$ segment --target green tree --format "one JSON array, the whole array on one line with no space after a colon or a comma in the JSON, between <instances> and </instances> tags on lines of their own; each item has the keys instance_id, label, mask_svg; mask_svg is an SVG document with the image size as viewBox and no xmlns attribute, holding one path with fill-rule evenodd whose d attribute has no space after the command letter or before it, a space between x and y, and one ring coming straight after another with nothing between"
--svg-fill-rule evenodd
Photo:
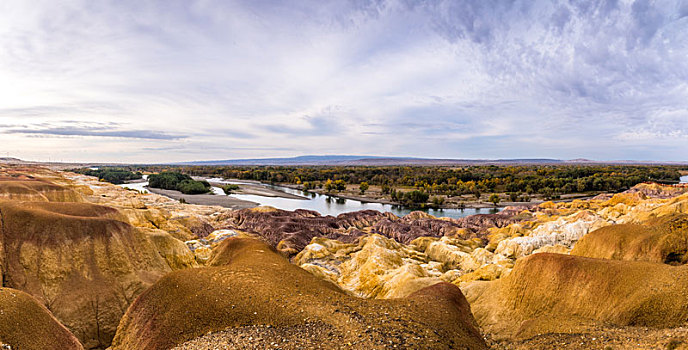
<instances>
[{"instance_id":1,"label":"green tree","mask_svg":"<svg viewBox=\"0 0 688 350\"><path fill-rule=\"evenodd\" d=\"M207 185L200 181L188 180L184 180L178 184L177 190L178 190L185 194L201 194L209 192L210 188L209 184Z\"/></svg>"},{"instance_id":2,"label":"green tree","mask_svg":"<svg viewBox=\"0 0 688 350\"><path fill-rule=\"evenodd\" d=\"M440 196L433 196L431 200L433 206L438 207L442 205L444 203L445 199L444 197Z\"/></svg>"},{"instance_id":3,"label":"green tree","mask_svg":"<svg viewBox=\"0 0 688 350\"><path fill-rule=\"evenodd\" d=\"M407 192L403 194L403 201L405 205L412 206L416 206L427 203L429 198L429 194L423 191L413 190L414 191Z\"/></svg>"},{"instance_id":4,"label":"green tree","mask_svg":"<svg viewBox=\"0 0 688 350\"><path fill-rule=\"evenodd\" d=\"M520 193L516 192L509 192L508 195L511 202L515 202L519 199Z\"/></svg>"},{"instance_id":5,"label":"green tree","mask_svg":"<svg viewBox=\"0 0 688 350\"><path fill-rule=\"evenodd\" d=\"M500 201L500 199L498 195L494 193L493 194L492 193L488 199L488 202L490 202L494 204L494 206L498 206L497 205Z\"/></svg>"},{"instance_id":6,"label":"green tree","mask_svg":"<svg viewBox=\"0 0 688 350\"><path fill-rule=\"evenodd\" d=\"M337 191L341 191L346 190L346 183L345 181L340 179L341 180L335 180L334 182L334 186Z\"/></svg>"},{"instance_id":7,"label":"green tree","mask_svg":"<svg viewBox=\"0 0 688 350\"><path fill-rule=\"evenodd\" d=\"M361 182L359 187L360 191L360 195L361 194L363 195L369 188L369 184L366 182Z\"/></svg>"},{"instance_id":8,"label":"green tree","mask_svg":"<svg viewBox=\"0 0 688 350\"><path fill-rule=\"evenodd\" d=\"M223 192L227 195L229 195L233 193L233 191L239 190L240 187L238 185L234 184L228 184L222 186Z\"/></svg>"},{"instance_id":9,"label":"green tree","mask_svg":"<svg viewBox=\"0 0 688 350\"><path fill-rule=\"evenodd\" d=\"M474 197L475 195L476 200L479 200L481 195L481 193L476 187L473 191Z\"/></svg>"}]
</instances>

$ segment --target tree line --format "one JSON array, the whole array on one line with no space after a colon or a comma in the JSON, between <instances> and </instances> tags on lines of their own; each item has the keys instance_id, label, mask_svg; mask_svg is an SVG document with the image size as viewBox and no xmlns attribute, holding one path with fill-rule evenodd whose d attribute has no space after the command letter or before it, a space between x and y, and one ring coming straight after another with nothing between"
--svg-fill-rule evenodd
<instances>
[{"instance_id":1,"label":"tree line","mask_svg":"<svg viewBox=\"0 0 688 350\"><path fill-rule=\"evenodd\" d=\"M681 167L676 166L626 165L538 165L504 166L489 165L485 166L450 167L434 166L245 166L178 166L173 168L178 171L193 175L253 180L269 183L278 183L301 184L305 189L324 188L328 191L343 190L347 184L364 184L361 192L367 191L369 185L381 186L383 193L389 194L393 189L408 188L430 194L452 196L471 194L478 196L482 193L506 193L514 197L537 194L549 197L570 193L599 192L615 192L627 189L641 182L652 181L667 183L675 183L679 181ZM146 170L163 170L169 168L159 167L147 167Z\"/></svg>"},{"instance_id":2,"label":"tree line","mask_svg":"<svg viewBox=\"0 0 688 350\"><path fill-rule=\"evenodd\" d=\"M119 168L111 167L106 167L102 168L89 168L73 169L74 172L97 177L101 180L109 182L113 184L122 184L126 182L126 181L139 179L143 178L141 172L134 172L128 169Z\"/></svg>"}]
</instances>

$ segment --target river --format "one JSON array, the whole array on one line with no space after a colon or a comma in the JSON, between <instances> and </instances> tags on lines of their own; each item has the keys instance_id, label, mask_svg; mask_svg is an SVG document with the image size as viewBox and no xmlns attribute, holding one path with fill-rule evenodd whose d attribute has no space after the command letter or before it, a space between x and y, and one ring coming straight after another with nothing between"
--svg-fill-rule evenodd
<instances>
[{"instance_id":1,"label":"river","mask_svg":"<svg viewBox=\"0 0 688 350\"><path fill-rule=\"evenodd\" d=\"M142 193L150 193L147 189L148 183L147 179L149 175L144 175L142 176L144 181L120 184L118 186L125 188L128 188L137 190Z\"/></svg>"},{"instance_id":2,"label":"river","mask_svg":"<svg viewBox=\"0 0 688 350\"><path fill-rule=\"evenodd\" d=\"M387 204L362 202L357 200L342 198L297 190L282 186L251 182L231 181L215 178L207 180L216 183L246 184L259 185L272 189L308 198L309 199L290 199L286 198L239 194L232 194L231 197L285 210L307 209L316 211L323 215L330 215L335 216L343 213L370 209L385 212L390 212L398 216L407 215L414 210L400 206ZM459 218L471 215L496 213L501 209L497 208L467 208L463 209L424 209L424 211L436 217L442 217ZM150 193L147 189L148 181L121 184L117 186L138 190L144 193ZM212 190L215 195L225 195L221 188L213 186ZM144 175L144 180L147 180L147 175Z\"/></svg>"},{"instance_id":3,"label":"river","mask_svg":"<svg viewBox=\"0 0 688 350\"><path fill-rule=\"evenodd\" d=\"M291 199L276 197L269 197L254 195L232 194L231 196L241 200L245 200L285 210L307 209L316 211L323 215L330 215L335 216L343 213L370 209L385 212L390 212L398 216L402 216L408 214L414 210L395 205L376 203L369 203L356 200L342 198L297 190L282 186L256 183L250 182L255 185L258 184L276 190L308 198L307 200ZM467 208L463 209L425 209L424 211L436 217L444 217L459 218L476 214L487 214L499 212L499 208ZM212 182L239 184L248 182L222 180L214 178L215 179L207 179ZM221 188L215 187L212 189L216 194L225 195Z\"/></svg>"},{"instance_id":4,"label":"river","mask_svg":"<svg viewBox=\"0 0 688 350\"><path fill-rule=\"evenodd\" d=\"M680 183L688 183L688 175L684 175L686 176L681 176L680 179Z\"/></svg>"}]
</instances>

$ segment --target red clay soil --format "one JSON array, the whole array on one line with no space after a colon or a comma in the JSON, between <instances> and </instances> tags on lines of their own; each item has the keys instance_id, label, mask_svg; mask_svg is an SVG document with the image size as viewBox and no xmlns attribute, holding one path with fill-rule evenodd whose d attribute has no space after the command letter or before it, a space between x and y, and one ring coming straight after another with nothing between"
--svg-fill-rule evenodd
<instances>
[{"instance_id":1,"label":"red clay soil","mask_svg":"<svg viewBox=\"0 0 688 350\"><path fill-rule=\"evenodd\" d=\"M18 290L7 288L0 288L0 348L8 349L35 350L79 350L83 349L77 338L56 320L47 309L31 296Z\"/></svg>"},{"instance_id":2,"label":"red clay soil","mask_svg":"<svg viewBox=\"0 0 688 350\"><path fill-rule=\"evenodd\" d=\"M344 293L334 285L318 278L290 263L267 244L254 239L230 238L217 247L208 267L176 271L166 275L137 298L122 319L113 342L113 349L166 349L194 340L199 343L182 345L186 349L226 348L264 348L279 342L278 348L335 348L380 349L394 347L440 349L485 349L486 345L476 326L468 305L460 290L453 285L444 283L426 288L405 299L387 300L371 300L355 298Z\"/></svg>"}]
</instances>

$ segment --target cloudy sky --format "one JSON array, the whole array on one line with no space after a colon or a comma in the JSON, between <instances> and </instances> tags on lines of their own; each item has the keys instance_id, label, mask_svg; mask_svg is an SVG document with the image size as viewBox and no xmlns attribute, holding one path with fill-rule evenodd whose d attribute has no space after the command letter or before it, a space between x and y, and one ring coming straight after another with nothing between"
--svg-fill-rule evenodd
<instances>
[{"instance_id":1,"label":"cloudy sky","mask_svg":"<svg viewBox=\"0 0 688 350\"><path fill-rule=\"evenodd\" d=\"M337 154L463 158L516 158L531 157L658 160L688 160L688 1L569 0L565 1L410 0L180 1L48 1L4 0L0 2L0 154L36 160L148 162L291 156L309 154Z\"/></svg>"}]
</instances>

